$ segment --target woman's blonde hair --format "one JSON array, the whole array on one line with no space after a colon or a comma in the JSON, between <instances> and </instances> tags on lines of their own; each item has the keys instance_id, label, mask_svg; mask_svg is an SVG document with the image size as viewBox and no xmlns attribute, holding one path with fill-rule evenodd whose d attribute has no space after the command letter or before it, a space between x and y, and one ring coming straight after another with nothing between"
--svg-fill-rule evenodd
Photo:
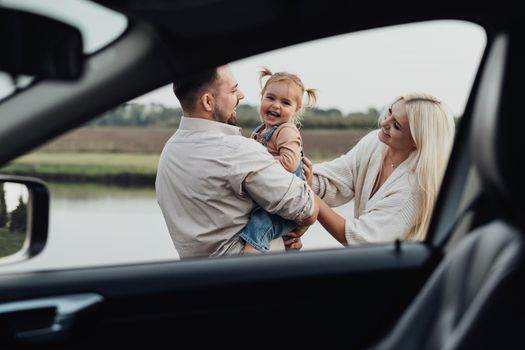
<instances>
[{"instance_id":1,"label":"woman's blonde hair","mask_svg":"<svg viewBox=\"0 0 525 350\"><path fill-rule=\"evenodd\" d=\"M297 90L298 93L296 97L297 108L296 112L293 116L291 122L295 124L299 124L303 113L302 98L303 95L306 91L307 97L307 106L312 107L317 100L317 89L306 89L301 80L297 75L285 72L278 72L274 73L267 67L263 67L259 74L259 81L262 88L261 93L261 97L263 96L267 88L271 83L284 82L290 86L294 86ZM263 79L269 76L269 78L263 86L262 83Z\"/></svg>"},{"instance_id":2,"label":"woman's blonde hair","mask_svg":"<svg viewBox=\"0 0 525 350\"><path fill-rule=\"evenodd\" d=\"M416 225L404 238L414 240L423 240L426 235L439 189L445 172L455 135L455 122L452 115L442 101L431 95L423 93L411 93L397 98L392 104L401 100L405 101L410 132L416 147L415 166L412 170L415 174L420 190L420 202ZM386 116L386 110L379 117L380 124Z\"/></svg>"}]
</instances>

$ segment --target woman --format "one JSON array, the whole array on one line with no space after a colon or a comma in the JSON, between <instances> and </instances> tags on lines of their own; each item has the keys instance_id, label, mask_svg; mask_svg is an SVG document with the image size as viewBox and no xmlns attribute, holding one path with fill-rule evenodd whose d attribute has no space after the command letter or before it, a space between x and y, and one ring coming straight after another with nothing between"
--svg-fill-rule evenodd
<instances>
[{"instance_id":1,"label":"woman","mask_svg":"<svg viewBox=\"0 0 525 350\"><path fill-rule=\"evenodd\" d=\"M380 130L374 130L361 139L348 153L334 160L313 166L313 177L310 171L311 164L308 160L305 165L305 175L316 194L322 199L318 219L324 228L343 245L354 245L364 243L384 242L399 239L420 240L424 239L431 217L433 208L452 146L455 132L454 120L441 101L428 94L414 93L397 98L379 117ZM354 218L345 219L330 208L347 203L354 198ZM300 237L301 233L291 236Z\"/></svg>"}]
</instances>

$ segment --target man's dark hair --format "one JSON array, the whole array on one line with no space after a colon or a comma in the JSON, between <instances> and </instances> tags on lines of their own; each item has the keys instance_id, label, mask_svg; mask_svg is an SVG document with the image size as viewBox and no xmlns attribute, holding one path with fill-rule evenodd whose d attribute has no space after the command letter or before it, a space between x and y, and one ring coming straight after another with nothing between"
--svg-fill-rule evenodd
<instances>
[{"instance_id":1,"label":"man's dark hair","mask_svg":"<svg viewBox=\"0 0 525 350\"><path fill-rule=\"evenodd\" d=\"M196 95L201 91L201 89L214 83L218 77L217 68L213 68L211 69L203 70L195 74L191 74L183 77L173 82L173 90L183 109L191 110L195 105L199 96Z\"/></svg>"}]
</instances>

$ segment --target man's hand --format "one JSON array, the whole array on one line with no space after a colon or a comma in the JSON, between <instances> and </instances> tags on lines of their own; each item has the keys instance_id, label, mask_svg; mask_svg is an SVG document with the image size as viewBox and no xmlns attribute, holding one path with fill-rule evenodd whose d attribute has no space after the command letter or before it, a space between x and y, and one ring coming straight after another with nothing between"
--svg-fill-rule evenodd
<instances>
[{"instance_id":1,"label":"man's hand","mask_svg":"<svg viewBox=\"0 0 525 350\"><path fill-rule=\"evenodd\" d=\"M293 249L299 251L303 246L301 239L302 238L291 238L289 239L284 241L285 249L288 250Z\"/></svg>"},{"instance_id":2,"label":"man's hand","mask_svg":"<svg viewBox=\"0 0 525 350\"><path fill-rule=\"evenodd\" d=\"M303 177L310 187L312 186L313 176L313 165L311 161L306 157L303 157L302 161L303 163Z\"/></svg>"},{"instance_id":3,"label":"man's hand","mask_svg":"<svg viewBox=\"0 0 525 350\"><path fill-rule=\"evenodd\" d=\"M301 236L308 230L309 226L298 226L295 230L286 234L290 239L284 241L285 247L288 251L288 249L293 249L300 250L303 246L301 239Z\"/></svg>"}]
</instances>

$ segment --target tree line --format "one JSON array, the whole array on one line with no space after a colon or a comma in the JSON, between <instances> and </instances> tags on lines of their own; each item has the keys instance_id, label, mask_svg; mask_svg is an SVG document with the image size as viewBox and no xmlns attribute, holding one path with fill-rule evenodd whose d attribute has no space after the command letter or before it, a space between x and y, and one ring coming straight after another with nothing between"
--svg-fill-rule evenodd
<instances>
[{"instance_id":1,"label":"tree line","mask_svg":"<svg viewBox=\"0 0 525 350\"><path fill-rule=\"evenodd\" d=\"M107 112L87 123L85 126L115 126L124 127L128 126L139 127L178 127L182 113L180 108L167 107L161 104L147 104L127 103ZM380 112L374 108L370 108L365 112L356 112L347 114L343 114L339 109L329 109L309 108L304 111L301 121L301 127L305 129L322 129L373 128L377 127L377 120ZM257 106L241 105L237 109L237 126L244 128L254 128L261 123Z\"/></svg>"}]
</instances>

